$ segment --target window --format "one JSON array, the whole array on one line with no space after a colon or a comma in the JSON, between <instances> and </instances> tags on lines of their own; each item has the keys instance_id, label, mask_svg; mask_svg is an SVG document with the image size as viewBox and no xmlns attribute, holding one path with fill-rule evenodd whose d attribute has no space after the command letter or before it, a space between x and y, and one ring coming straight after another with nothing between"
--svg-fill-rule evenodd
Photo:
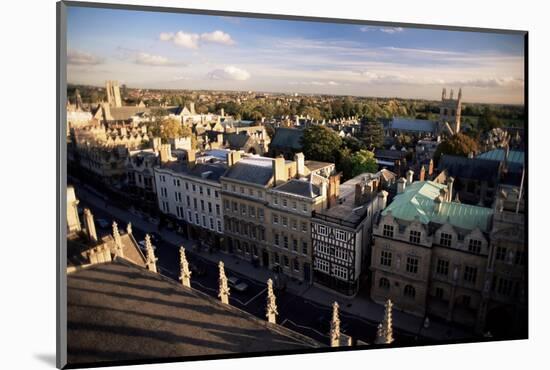
<instances>
[{"instance_id":1,"label":"window","mask_svg":"<svg viewBox=\"0 0 550 370\"><path fill-rule=\"evenodd\" d=\"M214 230L214 222L212 217L210 217L210 229L213 230Z\"/></svg>"},{"instance_id":2,"label":"window","mask_svg":"<svg viewBox=\"0 0 550 370\"><path fill-rule=\"evenodd\" d=\"M525 253L522 251L516 251L514 261L515 264L520 265L524 265L525 263Z\"/></svg>"},{"instance_id":3,"label":"window","mask_svg":"<svg viewBox=\"0 0 550 370\"><path fill-rule=\"evenodd\" d=\"M274 244L277 246L279 246L279 234L275 233L274 236Z\"/></svg>"},{"instance_id":4,"label":"window","mask_svg":"<svg viewBox=\"0 0 550 370\"><path fill-rule=\"evenodd\" d=\"M383 277L379 279L379 288L386 290L389 290L390 286L390 283L388 279Z\"/></svg>"},{"instance_id":5,"label":"window","mask_svg":"<svg viewBox=\"0 0 550 370\"><path fill-rule=\"evenodd\" d=\"M251 206L249 206L249 213L250 217L254 218L256 214L256 212L255 207Z\"/></svg>"},{"instance_id":6,"label":"window","mask_svg":"<svg viewBox=\"0 0 550 370\"><path fill-rule=\"evenodd\" d=\"M510 296L512 292L513 282L510 280L499 278L497 287L497 291L498 293L506 296Z\"/></svg>"},{"instance_id":7,"label":"window","mask_svg":"<svg viewBox=\"0 0 550 370\"><path fill-rule=\"evenodd\" d=\"M295 271L300 271L300 267L298 259L294 259L293 263L294 267L293 265Z\"/></svg>"},{"instance_id":8,"label":"window","mask_svg":"<svg viewBox=\"0 0 550 370\"><path fill-rule=\"evenodd\" d=\"M197 203L197 199L195 198L193 198L194 208L195 210L198 209Z\"/></svg>"},{"instance_id":9,"label":"window","mask_svg":"<svg viewBox=\"0 0 550 370\"><path fill-rule=\"evenodd\" d=\"M226 210L230 210L230 202L228 200L224 200L224 206Z\"/></svg>"},{"instance_id":10,"label":"window","mask_svg":"<svg viewBox=\"0 0 550 370\"><path fill-rule=\"evenodd\" d=\"M468 248L469 252L476 254L480 254L481 250L481 244L482 244L481 240L474 239L470 239Z\"/></svg>"},{"instance_id":11,"label":"window","mask_svg":"<svg viewBox=\"0 0 550 370\"><path fill-rule=\"evenodd\" d=\"M192 215L191 211L188 210L188 221L191 222L192 222Z\"/></svg>"},{"instance_id":12,"label":"window","mask_svg":"<svg viewBox=\"0 0 550 370\"><path fill-rule=\"evenodd\" d=\"M307 255L308 253L308 243L306 241L302 241L302 254Z\"/></svg>"},{"instance_id":13,"label":"window","mask_svg":"<svg viewBox=\"0 0 550 370\"><path fill-rule=\"evenodd\" d=\"M442 288L438 287L437 287L435 291L435 297L442 300L444 299L444 290Z\"/></svg>"},{"instance_id":14,"label":"window","mask_svg":"<svg viewBox=\"0 0 550 370\"><path fill-rule=\"evenodd\" d=\"M264 212L263 208L259 208L258 211L258 218L263 221L264 217Z\"/></svg>"},{"instance_id":15,"label":"window","mask_svg":"<svg viewBox=\"0 0 550 370\"><path fill-rule=\"evenodd\" d=\"M236 212L238 212L238 206L237 202L232 202L233 207L233 211Z\"/></svg>"},{"instance_id":16,"label":"window","mask_svg":"<svg viewBox=\"0 0 550 370\"><path fill-rule=\"evenodd\" d=\"M288 220L286 216L283 216L282 219L282 223L284 227L287 227L288 223Z\"/></svg>"},{"instance_id":17,"label":"window","mask_svg":"<svg viewBox=\"0 0 550 370\"><path fill-rule=\"evenodd\" d=\"M303 212L307 212L307 205L308 204L304 203L303 202L302 207Z\"/></svg>"},{"instance_id":18,"label":"window","mask_svg":"<svg viewBox=\"0 0 550 370\"><path fill-rule=\"evenodd\" d=\"M503 247L497 247L496 252L496 257L495 255L496 260L500 260L504 261L506 258L507 249Z\"/></svg>"},{"instance_id":19,"label":"window","mask_svg":"<svg viewBox=\"0 0 550 370\"><path fill-rule=\"evenodd\" d=\"M277 205L278 205L278 197L274 196L273 199L274 204Z\"/></svg>"},{"instance_id":20,"label":"window","mask_svg":"<svg viewBox=\"0 0 550 370\"><path fill-rule=\"evenodd\" d=\"M289 245L288 244L288 236L285 235L283 238L283 245L285 249L288 249Z\"/></svg>"},{"instance_id":21,"label":"window","mask_svg":"<svg viewBox=\"0 0 550 370\"><path fill-rule=\"evenodd\" d=\"M301 225L301 231L303 232L307 232L307 224L306 222L302 222Z\"/></svg>"},{"instance_id":22,"label":"window","mask_svg":"<svg viewBox=\"0 0 550 370\"><path fill-rule=\"evenodd\" d=\"M334 266L333 271L334 275L339 278L344 280L348 279L347 278L348 273L346 268L341 266Z\"/></svg>"},{"instance_id":23,"label":"window","mask_svg":"<svg viewBox=\"0 0 550 370\"><path fill-rule=\"evenodd\" d=\"M450 234L445 233L441 233L440 238L440 245L447 247L450 247L452 242L452 235Z\"/></svg>"},{"instance_id":24,"label":"window","mask_svg":"<svg viewBox=\"0 0 550 370\"><path fill-rule=\"evenodd\" d=\"M297 240L293 238L292 240L293 250L296 252L298 252L298 240Z\"/></svg>"},{"instance_id":25,"label":"window","mask_svg":"<svg viewBox=\"0 0 550 370\"><path fill-rule=\"evenodd\" d=\"M464 273L464 281L474 284L475 284L477 276L477 268L475 267L469 266L465 266Z\"/></svg>"},{"instance_id":26,"label":"window","mask_svg":"<svg viewBox=\"0 0 550 370\"><path fill-rule=\"evenodd\" d=\"M241 203L240 210L241 208L241 213L243 216L246 215L246 205L242 204Z\"/></svg>"},{"instance_id":27,"label":"window","mask_svg":"<svg viewBox=\"0 0 550 370\"><path fill-rule=\"evenodd\" d=\"M221 234L222 230L221 222L219 219L217 222L217 228L218 232L220 232Z\"/></svg>"},{"instance_id":28,"label":"window","mask_svg":"<svg viewBox=\"0 0 550 370\"><path fill-rule=\"evenodd\" d=\"M385 225L387 224L383 225L383 236L388 237L393 237L394 229L393 225Z\"/></svg>"},{"instance_id":29,"label":"window","mask_svg":"<svg viewBox=\"0 0 550 370\"><path fill-rule=\"evenodd\" d=\"M215 194L215 198L219 198L219 192L217 190L213 193Z\"/></svg>"},{"instance_id":30,"label":"window","mask_svg":"<svg viewBox=\"0 0 550 370\"><path fill-rule=\"evenodd\" d=\"M211 189L209 188L207 188L207 196L210 197L211 195Z\"/></svg>"},{"instance_id":31,"label":"window","mask_svg":"<svg viewBox=\"0 0 550 370\"><path fill-rule=\"evenodd\" d=\"M381 253L380 264L384 266L391 266L392 258L392 253L389 251L381 251Z\"/></svg>"},{"instance_id":32,"label":"window","mask_svg":"<svg viewBox=\"0 0 550 370\"><path fill-rule=\"evenodd\" d=\"M199 215L198 213L195 213L195 222L198 226L200 224Z\"/></svg>"},{"instance_id":33,"label":"window","mask_svg":"<svg viewBox=\"0 0 550 370\"><path fill-rule=\"evenodd\" d=\"M194 184L192 184L192 191L195 192L196 192L196 185Z\"/></svg>"},{"instance_id":34,"label":"window","mask_svg":"<svg viewBox=\"0 0 550 370\"><path fill-rule=\"evenodd\" d=\"M344 231L340 230L336 230L335 235L336 240L342 241L346 241L346 233Z\"/></svg>"},{"instance_id":35,"label":"window","mask_svg":"<svg viewBox=\"0 0 550 370\"><path fill-rule=\"evenodd\" d=\"M407 257L406 270L407 272L412 273L417 273L418 271L418 258L414 257Z\"/></svg>"},{"instance_id":36,"label":"window","mask_svg":"<svg viewBox=\"0 0 550 370\"><path fill-rule=\"evenodd\" d=\"M252 251L253 249L253 254L256 258L258 255L258 249L256 245L253 245Z\"/></svg>"},{"instance_id":37,"label":"window","mask_svg":"<svg viewBox=\"0 0 550 370\"><path fill-rule=\"evenodd\" d=\"M240 189L240 193L243 194L244 194L244 187L241 186Z\"/></svg>"},{"instance_id":38,"label":"window","mask_svg":"<svg viewBox=\"0 0 550 370\"><path fill-rule=\"evenodd\" d=\"M296 201L292 201L292 208L295 209L297 208L297 202Z\"/></svg>"},{"instance_id":39,"label":"window","mask_svg":"<svg viewBox=\"0 0 550 370\"><path fill-rule=\"evenodd\" d=\"M186 181L185 183L185 189L188 190L189 190L189 186L187 185L189 185Z\"/></svg>"},{"instance_id":40,"label":"window","mask_svg":"<svg viewBox=\"0 0 550 370\"><path fill-rule=\"evenodd\" d=\"M262 198L263 194L262 196L262 191L260 190L257 191L257 196L260 198Z\"/></svg>"},{"instance_id":41,"label":"window","mask_svg":"<svg viewBox=\"0 0 550 370\"><path fill-rule=\"evenodd\" d=\"M287 199L285 198L283 198L283 206L286 207L287 207Z\"/></svg>"},{"instance_id":42,"label":"window","mask_svg":"<svg viewBox=\"0 0 550 370\"><path fill-rule=\"evenodd\" d=\"M286 255L283 257L284 265L285 267L289 267L289 259Z\"/></svg>"},{"instance_id":43,"label":"window","mask_svg":"<svg viewBox=\"0 0 550 370\"><path fill-rule=\"evenodd\" d=\"M406 285L404 289L404 295L405 297L414 299L416 293L414 287L410 285Z\"/></svg>"},{"instance_id":44,"label":"window","mask_svg":"<svg viewBox=\"0 0 550 370\"><path fill-rule=\"evenodd\" d=\"M448 260L438 259L436 268L436 272L437 274L446 276L448 275L449 267L449 262Z\"/></svg>"},{"instance_id":45,"label":"window","mask_svg":"<svg viewBox=\"0 0 550 370\"><path fill-rule=\"evenodd\" d=\"M215 205L216 209L216 213L219 217L220 213L220 205L218 204Z\"/></svg>"},{"instance_id":46,"label":"window","mask_svg":"<svg viewBox=\"0 0 550 370\"><path fill-rule=\"evenodd\" d=\"M212 208L212 203L210 202L208 202L208 212L211 213L212 213L213 209Z\"/></svg>"},{"instance_id":47,"label":"window","mask_svg":"<svg viewBox=\"0 0 550 370\"><path fill-rule=\"evenodd\" d=\"M280 258L278 254L276 253L274 253L274 260L276 264L279 264L280 262Z\"/></svg>"},{"instance_id":48,"label":"window","mask_svg":"<svg viewBox=\"0 0 550 370\"><path fill-rule=\"evenodd\" d=\"M205 210L204 200L200 200L201 208L202 211L206 211Z\"/></svg>"},{"instance_id":49,"label":"window","mask_svg":"<svg viewBox=\"0 0 550 370\"><path fill-rule=\"evenodd\" d=\"M186 196L187 206L190 207L191 206L190 197L188 196Z\"/></svg>"},{"instance_id":50,"label":"window","mask_svg":"<svg viewBox=\"0 0 550 370\"><path fill-rule=\"evenodd\" d=\"M207 227L206 218L203 214L202 219L203 226L206 228Z\"/></svg>"},{"instance_id":51,"label":"window","mask_svg":"<svg viewBox=\"0 0 550 370\"><path fill-rule=\"evenodd\" d=\"M248 244L248 243L245 242L244 245L245 252L246 254L250 254L250 248Z\"/></svg>"},{"instance_id":52,"label":"window","mask_svg":"<svg viewBox=\"0 0 550 370\"><path fill-rule=\"evenodd\" d=\"M278 224L279 220L278 214L274 213L272 216L274 225L275 224Z\"/></svg>"},{"instance_id":53,"label":"window","mask_svg":"<svg viewBox=\"0 0 550 370\"><path fill-rule=\"evenodd\" d=\"M329 271L329 262L317 259L315 261L315 267L316 269L325 273L328 273Z\"/></svg>"},{"instance_id":54,"label":"window","mask_svg":"<svg viewBox=\"0 0 550 370\"><path fill-rule=\"evenodd\" d=\"M328 235L327 230L327 228L325 226L319 225L318 229L319 233L319 234L324 236Z\"/></svg>"},{"instance_id":55,"label":"window","mask_svg":"<svg viewBox=\"0 0 550 370\"><path fill-rule=\"evenodd\" d=\"M295 230L297 229L297 223L296 219L292 219L291 221L292 229Z\"/></svg>"},{"instance_id":56,"label":"window","mask_svg":"<svg viewBox=\"0 0 550 370\"><path fill-rule=\"evenodd\" d=\"M416 244L420 244L421 231L420 233L420 231L412 230L411 229L409 239L410 243Z\"/></svg>"},{"instance_id":57,"label":"window","mask_svg":"<svg viewBox=\"0 0 550 370\"><path fill-rule=\"evenodd\" d=\"M231 189L233 193L234 191L235 193L236 189L235 185L231 185Z\"/></svg>"}]
</instances>

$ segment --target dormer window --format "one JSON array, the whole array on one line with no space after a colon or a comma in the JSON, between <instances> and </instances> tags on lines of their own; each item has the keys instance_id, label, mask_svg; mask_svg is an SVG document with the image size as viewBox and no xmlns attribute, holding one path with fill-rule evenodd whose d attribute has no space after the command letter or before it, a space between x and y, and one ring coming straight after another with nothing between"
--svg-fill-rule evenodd
<instances>
[{"instance_id":1,"label":"dormer window","mask_svg":"<svg viewBox=\"0 0 550 370\"><path fill-rule=\"evenodd\" d=\"M393 225L389 225L385 224L384 226L383 224L383 236L393 238L394 232L394 227Z\"/></svg>"},{"instance_id":2,"label":"dormer window","mask_svg":"<svg viewBox=\"0 0 550 370\"><path fill-rule=\"evenodd\" d=\"M452 243L452 235L447 233L441 233L440 240L440 245L446 247L450 247Z\"/></svg>"},{"instance_id":3,"label":"dormer window","mask_svg":"<svg viewBox=\"0 0 550 370\"><path fill-rule=\"evenodd\" d=\"M481 252L481 247L482 243L481 240L475 239L470 239L468 248L469 252L476 254L480 254Z\"/></svg>"},{"instance_id":4,"label":"dormer window","mask_svg":"<svg viewBox=\"0 0 550 370\"><path fill-rule=\"evenodd\" d=\"M416 244L420 244L421 231L420 233L420 231L412 230L411 229L409 239L410 243Z\"/></svg>"}]
</instances>

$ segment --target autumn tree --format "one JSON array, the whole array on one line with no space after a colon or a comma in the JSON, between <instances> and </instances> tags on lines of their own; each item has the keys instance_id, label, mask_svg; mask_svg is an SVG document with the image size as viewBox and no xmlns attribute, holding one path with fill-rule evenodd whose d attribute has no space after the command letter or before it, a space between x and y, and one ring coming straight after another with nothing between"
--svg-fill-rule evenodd
<instances>
[{"instance_id":1,"label":"autumn tree","mask_svg":"<svg viewBox=\"0 0 550 370\"><path fill-rule=\"evenodd\" d=\"M475 140L470 137L460 133L458 133L441 142L437 148L434 157L437 162L443 154L448 155L467 156L471 153L476 153L478 150L478 144Z\"/></svg>"},{"instance_id":2,"label":"autumn tree","mask_svg":"<svg viewBox=\"0 0 550 370\"><path fill-rule=\"evenodd\" d=\"M368 172L373 173L377 172L378 166L376 160L372 151L366 150L360 150L360 151L353 153L350 159L351 167L351 177L354 177L362 173Z\"/></svg>"},{"instance_id":3,"label":"autumn tree","mask_svg":"<svg viewBox=\"0 0 550 370\"><path fill-rule=\"evenodd\" d=\"M363 118L361 124L363 128L360 138L363 142L366 147L370 150L377 148L381 148L383 146L384 138L383 125L370 118Z\"/></svg>"}]
</instances>

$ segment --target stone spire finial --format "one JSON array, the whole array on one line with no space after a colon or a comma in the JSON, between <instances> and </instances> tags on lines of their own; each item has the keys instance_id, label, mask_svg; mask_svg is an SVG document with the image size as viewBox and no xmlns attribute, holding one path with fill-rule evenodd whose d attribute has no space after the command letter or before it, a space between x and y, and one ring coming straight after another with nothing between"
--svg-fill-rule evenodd
<instances>
[{"instance_id":1,"label":"stone spire finial","mask_svg":"<svg viewBox=\"0 0 550 370\"><path fill-rule=\"evenodd\" d=\"M224 264L221 260L219 263L219 292L218 297L220 298L221 302L225 304L229 304L229 297L230 293L224 269Z\"/></svg>"},{"instance_id":2,"label":"stone spire finial","mask_svg":"<svg viewBox=\"0 0 550 370\"><path fill-rule=\"evenodd\" d=\"M180 282L181 280L183 286L190 287L190 282L191 272L189 269L188 261L187 261L185 253L185 249L182 245L180 248Z\"/></svg>"},{"instance_id":3,"label":"stone spire finial","mask_svg":"<svg viewBox=\"0 0 550 370\"><path fill-rule=\"evenodd\" d=\"M93 214L91 213L90 209L86 208L84 210L84 219L86 230L87 235L91 242L96 242L98 241Z\"/></svg>"},{"instance_id":4,"label":"stone spire finial","mask_svg":"<svg viewBox=\"0 0 550 370\"><path fill-rule=\"evenodd\" d=\"M376 344L389 344L394 341L393 334L393 325L392 312L393 304L389 298L385 305L385 313L383 321L379 324L377 333L377 337L375 341Z\"/></svg>"},{"instance_id":5,"label":"stone spire finial","mask_svg":"<svg viewBox=\"0 0 550 370\"><path fill-rule=\"evenodd\" d=\"M146 234L145 238L146 258L146 265L149 271L155 272L156 274L157 270L156 263L157 259L155 256L154 251L149 234Z\"/></svg>"},{"instance_id":6,"label":"stone spire finial","mask_svg":"<svg viewBox=\"0 0 550 370\"><path fill-rule=\"evenodd\" d=\"M132 225L130 221L127 225L126 232L127 230L127 234L132 234Z\"/></svg>"},{"instance_id":7,"label":"stone spire finial","mask_svg":"<svg viewBox=\"0 0 550 370\"><path fill-rule=\"evenodd\" d=\"M331 323L330 334L330 341L331 347L338 347L340 344L340 327L339 310L339 306L337 302L333 302L333 310Z\"/></svg>"},{"instance_id":8,"label":"stone spire finial","mask_svg":"<svg viewBox=\"0 0 550 370\"><path fill-rule=\"evenodd\" d=\"M115 242L115 255L119 257L124 257L123 247L122 246L122 242L118 228L117 224L114 220L112 226L113 234L113 238Z\"/></svg>"},{"instance_id":9,"label":"stone spire finial","mask_svg":"<svg viewBox=\"0 0 550 370\"><path fill-rule=\"evenodd\" d=\"M273 291L273 282L271 278L267 280L267 299L266 316L268 320L269 324L270 323L276 324L276 315L278 315L277 307L276 302L276 298Z\"/></svg>"}]
</instances>

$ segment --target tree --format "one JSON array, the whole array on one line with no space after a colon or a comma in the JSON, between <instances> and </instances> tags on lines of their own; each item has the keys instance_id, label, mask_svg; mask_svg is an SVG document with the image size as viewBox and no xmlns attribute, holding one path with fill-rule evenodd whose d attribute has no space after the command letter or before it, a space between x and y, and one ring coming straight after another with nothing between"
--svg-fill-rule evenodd
<instances>
[{"instance_id":1,"label":"tree","mask_svg":"<svg viewBox=\"0 0 550 370\"><path fill-rule=\"evenodd\" d=\"M478 150L478 146L477 142L470 137L460 133L458 133L442 141L438 146L434 155L435 160L438 161L443 154L450 155L464 156L465 157L469 155L469 153L476 153Z\"/></svg>"},{"instance_id":2,"label":"tree","mask_svg":"<svg viewBox=\"0 0 550 370\"><path fill-rule=\"evenodd\" d=\"M357 138L352 136L348 136L350 137L345 137L343 140L343 146L350 149L352 153L353 152L356 152L360 150L365 149L365 146L363 142Z\"/></svg>"},{"instance_id":3,"label":"tree","mask_svg":"<svg viewBox=\"0 0 550 370\"><path fill-rule=\"evenodd\" d=\"M351 178L365 172L375 173L377 171L378 167L376 160L372 151L365 150L361 150L352 154L350 159L351 165Z\"/></svg>"},{"instance_id":4,"label":"tree","mask_svg":"<svg viewBox=\"0 0 550 370\"><path fill-rule=\"evenodd\" d=\"M166 143L170 139L174 139L178 138L191 136L192 133L190 128L182 126L180 122L176 119L172 118L166 118L168 119L156 120L149 127L150 131L154 136L159 137Z\"/></svg>"},{"instance_id":5,"label":"tree","mask_svg":"<svg viewBox=\"0 0 550 370\"><path fill-rule=\"evenodd\" d=\"M342 141L335 131L324 126L317 125L313 125L304 130L304 133L302 141L304 154L306 158L314 160L330 162L335 162L335 157L336 151L340 148Z\"/></svg>"},{"instance_id":6,"label":"tree","mask_svg":"<svg viewBox=\"0 0 550 370\"><path fill-rule=\"evenodd\" d=\"M368 118L364 118L361 123L363 127L363 130L360 138L368 149L371 150L382 147L384 140L383 126L379 123L372 119Z\"/></svg>"}]
</instances>

